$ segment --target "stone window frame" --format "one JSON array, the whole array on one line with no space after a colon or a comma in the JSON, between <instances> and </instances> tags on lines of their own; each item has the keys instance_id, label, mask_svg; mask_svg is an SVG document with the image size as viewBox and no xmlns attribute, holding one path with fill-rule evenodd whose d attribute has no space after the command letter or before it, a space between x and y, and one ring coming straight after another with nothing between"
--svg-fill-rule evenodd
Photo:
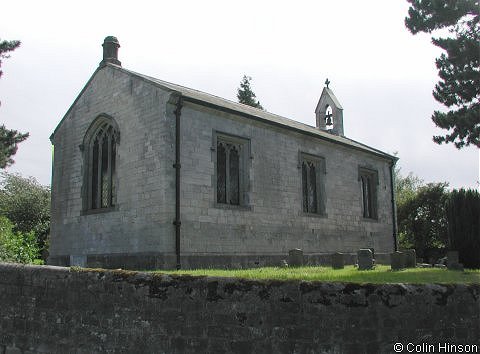
<instances>
[{"instance_id":1,"label":"stone window frame","mask_svg":"<svg viewBox=\"0 0 480 354\"><path fill-rule=\"evenodd\" d=\"M372 167L359 166L358 171L358 179L360 195L360 202L362 214L363 219L368 220L378 220L378 195L379 185L378 170L371 168ZM366 199L365 196L366 194L368 194Z\"/></svg>"},{"instance_id":2,"label":"stone window frame","mask_svg":"<svg viewBox=\"0 0 480 354\"><path fill-rule=\"evenodd\" d=\"M328 217L326 210L326 190L325 186L326 178L326 160L323 156L300 151L298 161L299 178L300 182L301 208L300 214L304 216ZM314 212L305 210L305 190L303 174L303 164L306 162L314 165L316 173L315 175L316 183L316 211Z\"/></svg>"},{"instance_id":3,"label":"stone window frame","mask_svg":"<svg viewBox=\"0 0 480 354\"><path fill-rule=\"evenodd\" d=\"M212 159L214 167L214 172L212 178L212 184L214 192L213 201L216 208L224 209L245 210L252 210L249 201L250 175L251 159L253 158L251 155L251 141L249 138L228 133L221 131L213 130L213 136L211 149L212 153ZM237 146L239 150L239 204L222 203L218 202L217 187L218 176L217 171L217 150L219 141L229 144Z\"/></svg>"},{"instance_id":4,"label":"stone window frame","mask_svg":"<svg viewBox=\"0 0 480 354\"><path fill-rule=\"evenodd\" d=\"M114 118L108 114L102 113L96 117L90 125L86 132L82 143L79 147L83 154L83 177L82 192L83 208L82 215L110 212L118 209L117 199L118 191L118 173L112 172L111 167L112 161L115 161L115 170L118 171L118 147L120 143L120 131ZM92 198L93 184L92 178L93 168L93 155L94 141L100 133L106 134L109 142L108 145L107 174L109 177L107 190L108 196L107 206L101 207L93 208L93 202ZM111 139L114 139L115 149L115 160L113 157ZM97 197L97 202L101 203L101 192ZM101 133L105 130L111 130L111 133ZM98 157L98 166L101 166L102 163ZM98 182L99 190L102 183L103 182ZM115 194L111 189L115 187Z\"/></svg>"}]
</instances>

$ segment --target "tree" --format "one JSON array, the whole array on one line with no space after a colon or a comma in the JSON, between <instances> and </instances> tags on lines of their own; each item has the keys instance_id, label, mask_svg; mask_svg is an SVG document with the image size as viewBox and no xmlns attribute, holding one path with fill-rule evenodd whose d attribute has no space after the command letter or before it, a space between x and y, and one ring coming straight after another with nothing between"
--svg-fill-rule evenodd
<instances>
[{"instance_id":1,"label":"tree","mask_svg":"<svg viewBox=\"0 0 480 354\"><path fill-rule=\"evenodd\" d=\"M14 163L12 156L17 152L18 148L17 144L25 140L29 135L28 133L24 134L17 132L19 131L7 129L3 124L0 128L0 168L4 169Z\"/></svg>"},{"instance_id":2,"label":"tree","mask_svg":"<svg viewBox=\"0 0 480 354\"><path fill-rule=\"evenodd\" d=\"M423 180L416 176L411 172L404 178L400 173L400 169L398 167L395 172L395 183L396 199L397 205L401 206L407 203L411 200L414 199L419 188L419 187L423 185Z\"/></svg>"},{"instance_id":3,"label":"tree","mask_svg":"<svg viewBox=\"0 0 480 354\"><path fill-rule=\"evenodd\" d=\"M459 251L459 260L468 268L480 268L480 193L472 189L468 190L460 189L451 192L447 201L446 208L448 224L449 247L453 250Z\"/></svg>"},{"instance_id":4,"label":"tree","mask_svg":"<svg viewBox=\"0 0 480 354\"><path fill-rule=\"evenodd\" d=\"M480 29L479 25L480 17L480 6L478 0L407 0L411 5L404 23L413 35L419 32L431 33L436 30L447 29L451 35L444 37L432 38L432 44L446 51L436 61L436 65L439 71L440 80L435 87L433 95L436 100L450 109L447 113L435 111L432 116L433 122L439 127L448 131L444 136L434 136L433 141L438 144L447 143L454 143L458 149L473 144L480 148Z\"/></svg>"},{"instance_id":5,"label":"tree","mask_svg":"<svg viewBox=\"0 0 480 354\"><path fill-rule=\"evenodd\" d=\"M0 183L0 216L4 216L10 220L14 227L14 231L24 234L33 232L36 238L37 245L40 250L45 249L50 229L50 191L49 187L42 186L33 178L24 178L17 174L10 174L3 171L2 176L3 180Z\"/></svg>"},{"instance_id":6,"label":"tree","mask_svg":"<svg viewBox=\"0 0 480 354\"><path fill-rule=\"evenodd\" d=\"M262 105L260 103L256 98L255 94L252 90L250 86L250 82L252 79L251 77L244 75L237 92L237 98L239 103L245 104L256 108L263 109Z\"/></svg>"},{"instance_id":7,"label":"tree","mask_svg":"<svg viewBox=\"0 0 480 354\"><path fill-rule=\"evenodd\" d=\"M29 135L28 133L24 134L20 133L15 130L9 130L3 124L0 128L0 168L4 169L8 166L14 163L12 156L16 153L18 148L17 144L25 140ZM20 41L15 40L11 41L0 41L0 78L3 74L3 71L1 69L2 60L9 57L8 53L14 50L20 46Z\"/></svg>"},{"instance_id":8,"label":"tree","mask_svg":"<svg viewBox=\"0 0 480 354\"><path fill-rule=\"evenodd\" d=\"M447 220L446 222L445 204L448 193L447 189L448 183L432 183L424 184L422 180L411 173L404 178L400 173L400 168L395 169L396 196L397 218L399 237L399 244L401 248L415 248L419 257L428 258L430 249L445 249L448 243Z\"/></svg>"}]
</instances>

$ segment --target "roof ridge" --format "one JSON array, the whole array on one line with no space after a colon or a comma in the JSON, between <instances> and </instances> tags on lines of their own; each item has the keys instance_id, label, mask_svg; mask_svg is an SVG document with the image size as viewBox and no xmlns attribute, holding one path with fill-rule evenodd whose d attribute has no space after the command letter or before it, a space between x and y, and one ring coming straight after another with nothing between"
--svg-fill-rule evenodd
<instances>
[{"instance_id":1,"label":"roof ridge","mask_svg":"<svg viewBox=\"0 0 480 354\"><path fill-rule=\"evenodd\" d=\"M205 92L159 79L133 71L111 63L105 63L103 66L98 68L94 73L57 127L52 135L53 136L65 117L84 91L98 71L106 67L121 71L127 75L132 75L140 79L157 86L165 90L178 93L186 98L191 102L195 103L247 117L268 124L274 125L300 133L316 137L334 144L338 144L393 160L395 157L380 150L374 148L341 135L336 135L329 132L296 120L230 100Z\"/></svg>"},{"instance_id":2,"label":"roof ridge","mask_svg":"<svg viewBox=\"0 0 480 354\"><path fill-rule=\"evenodd\" d=\"M235 105L239 105L249 110L253 110L259 113L265 113L276 116L280 118L289 120L298 124L302 124L306 126L315 128L314 126L301 122L297 120L280 115L269 111L251 106L238 102L213 94L186 86L174 83L161 79L156 78L152 76L143 74L121 67L114 65L115 67L127 72L140 76L157 83L170 85L180 87L189 90L197 92L201 94L210 96L233 104Z\"/></svg>"}]
</instances>

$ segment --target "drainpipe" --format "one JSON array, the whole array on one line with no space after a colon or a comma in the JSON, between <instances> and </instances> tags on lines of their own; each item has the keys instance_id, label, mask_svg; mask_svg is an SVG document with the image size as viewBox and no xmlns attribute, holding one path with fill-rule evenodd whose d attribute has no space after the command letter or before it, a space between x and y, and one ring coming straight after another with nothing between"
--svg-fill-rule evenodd
<instances>
[{"instance_id":1,"label":"drainpipe","mask_svg":"<svg viewBox=\"0 0 480 354\"><path fill-rule=\"evenodd\" d=\"M183 100L181 96L179 96L177 102L175 112L174 110L176 124L175 125L175 162L173 166L175 169L175 219L173 223L175 226L175 240L176 262L176 268L179 269L181 268L180 252L180 229L181 225L180 214L180 170L181 166L180 161L180 121L181 111L183 104Z\"/></svg>"},{"instance_id":2,"label":"drainpipe","mask_svg":"<svg viewBox=\"0 0 480 354\"><path fill-rule=\"evenodd\" d=\"M393 231L394 247L394 251L398 250L397 230L396 209L395 197L394 176L394 167L396 163L396 160L392 160L392 161L390 165L390 172L391 192L392 214Z\"/></svg>"}]
</instances>

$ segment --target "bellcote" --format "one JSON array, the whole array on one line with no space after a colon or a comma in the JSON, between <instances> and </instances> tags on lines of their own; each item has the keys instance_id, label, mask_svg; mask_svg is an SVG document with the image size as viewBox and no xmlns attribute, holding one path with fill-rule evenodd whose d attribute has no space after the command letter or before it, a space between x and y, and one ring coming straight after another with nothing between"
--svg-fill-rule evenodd
<instances>
[{"instance_id":1,"label":"bellcote","mask_svg":"<svg viewBox=\"0 0 480 354\"><path fill-rule=\"evenodd\" d=\"M332 133L336 135L344 136L343 119L343 108L333 93L333 92L328 86L330 82L329 82L328 78L325 83L327 87L324 87L315 111L316 117L316 126L318 129L325 130Z\"/></svg>"}]
</instances>

